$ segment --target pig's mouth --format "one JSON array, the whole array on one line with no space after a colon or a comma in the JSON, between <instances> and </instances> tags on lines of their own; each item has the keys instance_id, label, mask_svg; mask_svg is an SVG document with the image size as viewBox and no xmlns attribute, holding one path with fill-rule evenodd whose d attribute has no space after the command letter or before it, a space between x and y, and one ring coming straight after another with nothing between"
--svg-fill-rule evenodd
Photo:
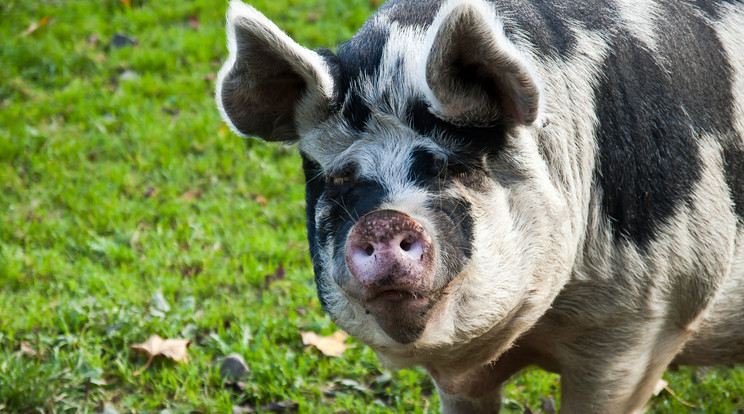
<instances>
[{"instance_id":1,"label":"pig's mouth","mask_svg":"<svg viewBox=\"0 0 744 414\"><path fill-rule=\"evenodd\" d=\"M408 300L416 300L427 299L422 297L411 292L406 291L402 290L392 289L380 292L368 298L365 298L365 302L369 304L380 302L386 302L399 303Z\"/></svg>"},{"instance_id":2,"label":"pig's mouth","mask_svg":"<svg viewBox=\"0 0 744 414\"><path fill-rule=\"evenodd\" d=\"M411 217L401 212L390 210L380 210L365 215L356 222L347 239L345 259L350 275L342 287L350 296L360 301L366 312L374 317L381 328L394 340L401 343L412 343L421 336L429 318L429 311L441 296L434 288L436 256L436 247L428 231Z\"/></svg>"},{"instance_id":3,"label":"pig's mouth","mask_svg":"<svg viewBox=\"0 0 744 414\"><path fill-rule=\"evenodd\" d=\"M392 289L380 292L368 299L361 301L365 311L373 316L381 329L396 342L407 344L415 341L422 335L430 316L430 311L442 294L434 294L424 295L408 291Z\"/></svg>"}]
</instances>

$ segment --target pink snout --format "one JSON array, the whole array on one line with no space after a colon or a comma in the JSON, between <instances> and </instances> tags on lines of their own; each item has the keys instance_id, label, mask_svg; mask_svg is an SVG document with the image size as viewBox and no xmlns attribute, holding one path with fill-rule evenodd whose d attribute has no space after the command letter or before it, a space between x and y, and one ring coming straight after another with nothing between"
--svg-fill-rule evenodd
<instances>
[{"instance_id":1,"label":"pink snout","mask_svg":"<svg viewBox=\"0 0 744 414\"><path fill-rule=\"evenodd\" d=\"M361 287L362 299L371 300L388 292L393 296L405 294L416 296L417 292L430 285L433 268L433 251L431 238L422 226L410 217L400 212L389 210L371 212L359 219L349 235L346 248L346 257L348 268Z\"/></svg>"}]
</instances>

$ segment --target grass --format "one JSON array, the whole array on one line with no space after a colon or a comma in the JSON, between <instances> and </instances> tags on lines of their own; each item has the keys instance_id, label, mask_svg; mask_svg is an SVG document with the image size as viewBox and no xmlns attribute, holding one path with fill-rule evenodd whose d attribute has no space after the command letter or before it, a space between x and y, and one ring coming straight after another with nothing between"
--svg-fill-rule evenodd
<instances>
[{"instance_id":1,"label":"grass","mask_svg":"<svg viewBox=\"0 0 744 414\"><path fill-rule=\"evenodd\" d=\"M221 123L212 99L214 76L226 54L223 30L226 3L209 0L104 0L97 2L74 0L35 2L9 0L0 5L0 165L0 412L97 412L106 407L122 412L172 411L229 412L236 406L272 410L271 403L283 403L303 412L435 412L439 405L431 380L420 370L389 371L380 366L371 350L357 343L340 358L329 358L301 344L300 330L328 335L338 330L322 312L315 294L304 229L303 179L296 149L236 138ZM310 47L336 45L350 36L380 3L376 0L326 1L269 0L252 2L301 43ZM687 369L665 376L678 396L703 407L693 412L742 412L743 370ZM505 391L505 412L537 411L547 398L559 405L557 377L532 368L514 380ZM138 376L147 359L128 348L153 334L191 339L188 365L160 359ZM231 352L241 353L252 371L240 384L227 384L217 373L218 360ZM652 401L652 412L673 413L689 410L666 391ZM135 39L137 44L117 48L109 44L117 32Z\"/></svg>"}]
</instances>

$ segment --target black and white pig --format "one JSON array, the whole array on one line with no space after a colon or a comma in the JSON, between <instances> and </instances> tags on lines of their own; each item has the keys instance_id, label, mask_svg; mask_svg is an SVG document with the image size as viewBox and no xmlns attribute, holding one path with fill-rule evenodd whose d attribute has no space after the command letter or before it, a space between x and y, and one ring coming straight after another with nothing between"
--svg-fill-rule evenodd
<instances>
[{"instance_id":1,"label":"black and white pig","mask_svg":"<svg viewBox=\"0 0 744 414\"><path fill-rule=\"evenodd\" d=\"M534 364L561 374L562 406L565 413L626 413L641 410L669 364L725 364L744 361L744 2L737 0L390 0L338 51L312 50L300 46L254 8L233 0L226 19L229 56L217 79L216 102L227 124L240 135L298 144L306 177L307 230L321 306L339 326L374 349L383 361L395 367L422 365L434 378L445 412L493 412L499 409L501 384L521 368Z\"/></svg>"}]
</instances>

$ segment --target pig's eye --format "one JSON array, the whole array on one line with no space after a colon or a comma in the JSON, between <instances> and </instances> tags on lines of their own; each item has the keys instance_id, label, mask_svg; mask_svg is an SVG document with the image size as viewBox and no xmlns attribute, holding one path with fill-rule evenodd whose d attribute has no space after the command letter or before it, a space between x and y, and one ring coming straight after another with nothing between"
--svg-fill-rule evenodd
<instances>
[{"instance_id":1,"label":"pig's eye","mask_svg":"<svg viewBox=\"0 0 744 414\"><path fill-rule=\"evenodd\" d=\"M327 195L333 198L336 198L343 195L351 189L355 185L356 181L352 168L347 168L340 172L332 174L327 176L326 181Z\"/></svg>"},{"instance_id":2,"label":"pig's eye","mask_svg":"<svg viewBox=\"0 0 744 414\"><path fill-rule=\"evenodd\" d=\"M334 176L329 176L327 182L330 185L338 186L341 185L348 184L352 183L352 177L350 176L338 176L332 175Z\"/></svg>"}]
</instances>

